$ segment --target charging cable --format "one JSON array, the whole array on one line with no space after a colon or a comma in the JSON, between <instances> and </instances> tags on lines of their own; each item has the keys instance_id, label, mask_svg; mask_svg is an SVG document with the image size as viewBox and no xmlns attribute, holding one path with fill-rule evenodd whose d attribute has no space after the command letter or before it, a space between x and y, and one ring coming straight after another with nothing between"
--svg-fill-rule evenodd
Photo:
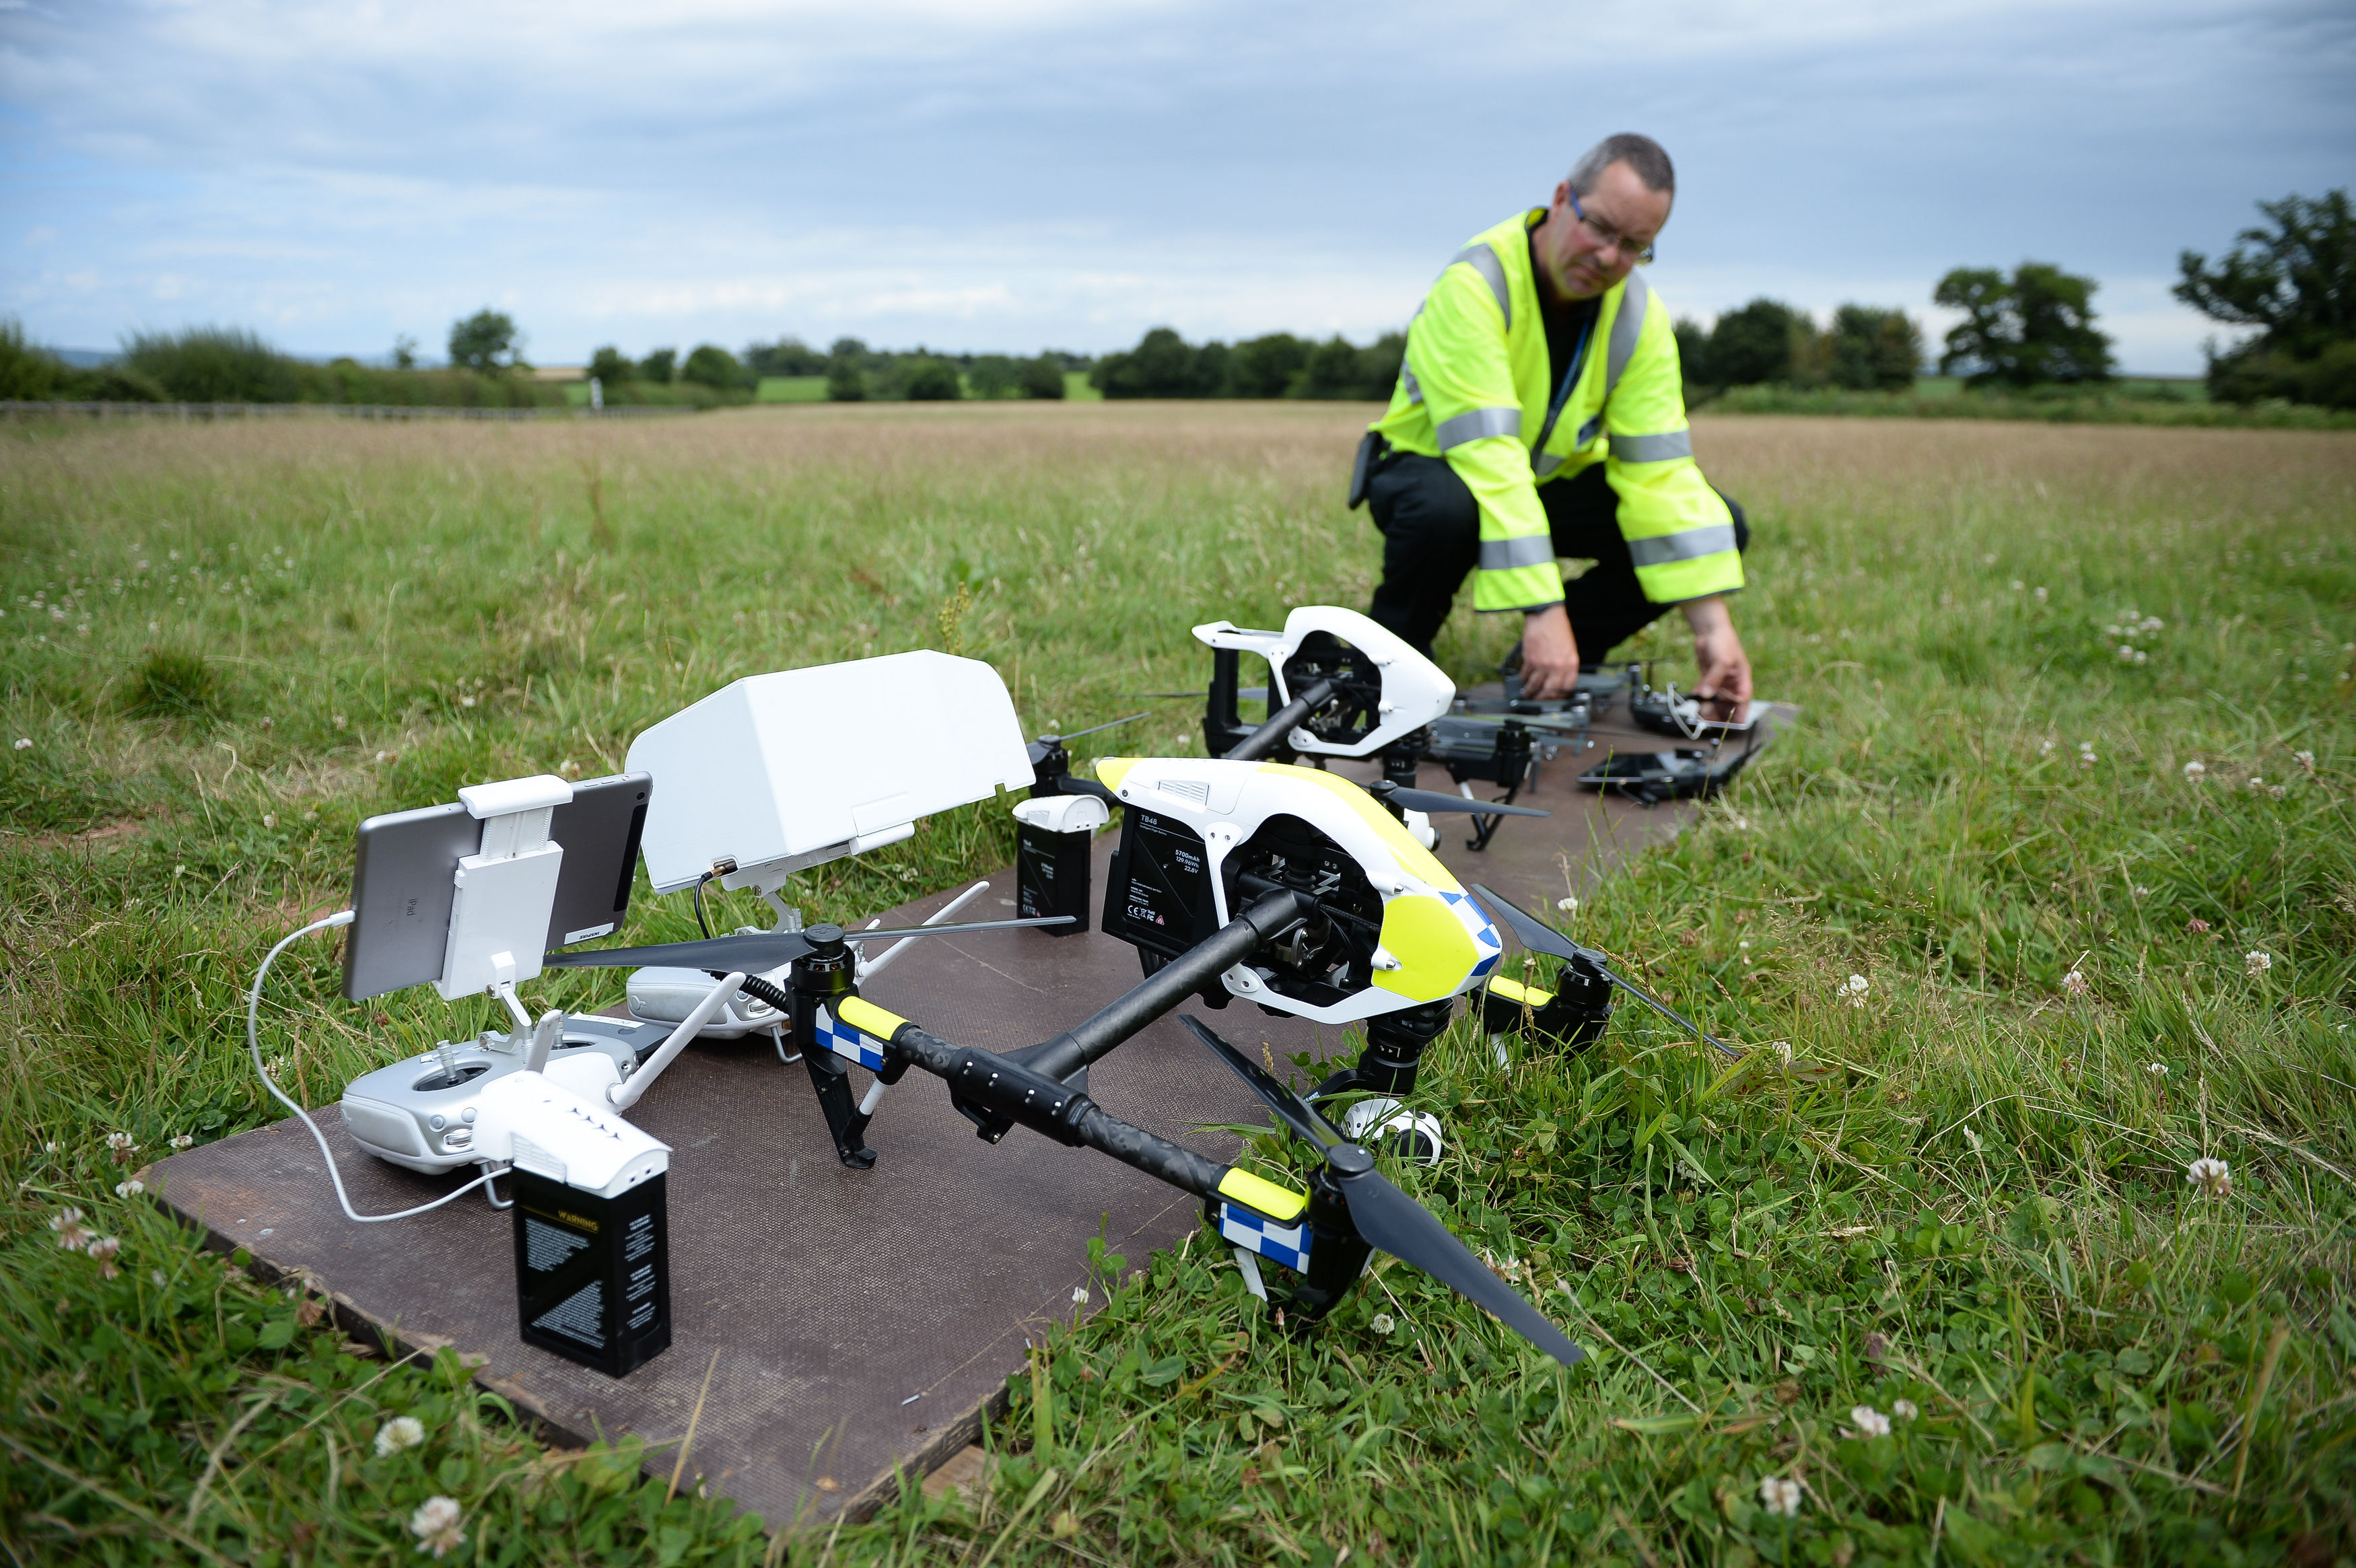
<instances>
[{"instance_id":1,"label":"charging cable","mask_svg":"<svg viewBox=\"0 0 2356 1568\"><path fill-rule=\"evenodd\" d=\"M441 1207L477 1187L485 1187L494 1205L500 1208L495 1189L488 1187L498 1174L486 1166L481 1176L434 1200L394 1213L364 1216L353 1210L327 1142L306 1111L278 1086L264 1065L258 1040L258 1012L260 997L267 974L284 950L302 938L323 931L351 924L356 912L347 909L313 923L287 935L272 948L260 965L249 995L248 1025L249 1044L256 1072L271 1093L301 1120L318 1146L344 1214L354 1222L370 1223L408 1218Z\"/></svg>"}]
</instances>

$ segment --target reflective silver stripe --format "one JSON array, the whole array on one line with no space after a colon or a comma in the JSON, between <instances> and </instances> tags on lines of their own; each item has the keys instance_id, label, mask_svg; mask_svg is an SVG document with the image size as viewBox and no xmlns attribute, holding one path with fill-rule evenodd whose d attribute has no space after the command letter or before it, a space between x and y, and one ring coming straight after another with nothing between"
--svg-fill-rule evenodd
<instances>
[{"instance_id":1,"label":"reflective silver stripe","mask_svg":"<svg viewBox=\"0 0 2356 1568\"><path fill-rule=\"evenodd\" d=\"M1737 548L1734 529L1730 524L1703 526L1660 537L1627 540L1633 564L1638 567L1659 566L1733 550Z\"/></svg>"},{"instance_id":2,"label":"reflective silver stripe","mask_svg":"<svg viewBox=\"0 0 2356 1568\"><path fill-rule=\"evenodd\" d=\"M1474 242L1451 258L1449 267L1462 262L1471 265L1484 277L1495 297L1507 328L1511 325L1510 294L1504 266L1492 247L1483 242Z\"/></svg>"},{"instance_id":3,"label":"reflective silver stripe","mask_svg":"<svg viewBox=\"0 0 2356 1568\"><path fill-rule=\"evenodd\" d=\"M1610 335L1604 394L1606 404L1636 349L1650 300L1650 291L1641 271L1632 270L1626 280L1622 298Z\"/></svg>"},{"instance_id":4,"label":"reflective silver stripe","mask_svg":"<svg viewBox=\"0 0 2356 1568\"><path fill-rule=\"evenodd\" d=\"M1624 463L1655 463L1692 456L1690 430L1642 435L1612 434L1610 439L1610 454Z\"/></svg>"},{"instance_id":5,"label":"reflective silver stripe","mask_svg":"<svg viewBox=\"0 0 2356 1568\"><path fill-rule=\"evenodd\" d=\"M1419 383L1411 368L1403 358L1402 363L1402 381L1411 404L1420 404L1423 400Z\"/></svg>"},{"instance_id":6,"label":"reflective silver stripe","mask_svg":"<svg viewBox=\"0 0 2356 1568\"><path fill-rule=\"evenodd\" d=\"M1547 452L1537 452L1533 453L1532 464L1535 475L1541 479L1549 475L1566 461L1565 457Z\"/></svg>"},{"instance_id":7,"label":"reflective silver stripe","mask_svg":"<svg viewBox=\"0 0 2356 1568\"><path fill-rule=\"evenodd\" d=\"M1482 540L1479 550L1479 567L1485 571L1509 570L1547 564L1556 560L1550 535L1543 533L1511 539Z\"/></svg>"},{"instance_id":8,"label":"reflective silver stripe","mask_svg":"<svg viewBox=\"0 0 2356 1568\"><path fill-rule=\"evenodd\" d=\"M1442 452L1475 440L1501 436L1518 436L1522 413L1518 407L1494 407L1469 411L1439 423L1435 431L1437 443Z\"/></svg>"}]
</instances>

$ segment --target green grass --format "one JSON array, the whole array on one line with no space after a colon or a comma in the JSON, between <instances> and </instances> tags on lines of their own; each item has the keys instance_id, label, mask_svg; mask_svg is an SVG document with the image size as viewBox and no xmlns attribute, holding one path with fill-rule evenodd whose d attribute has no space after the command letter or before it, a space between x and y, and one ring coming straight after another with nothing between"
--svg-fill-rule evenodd
<instances>
[{"instance_id":1,"label":"green grass","mask_svg":"<svg viewBox=\"0 0 2356 1568\"><path fill-rule=\"evenodd\" d=\"M1089 381L1088 371L1066 371L1065 376L1066 400L1074 402L1104 400L1102 393Z\"/></svg>"},{"instance_id":2,"label":"green grass","mask_svg":"<svg viewBox=\"0 0 2356 1568\"><path fill-rule=\"evenodd\" d=\"M1804 721L1675 844L1640 859L1577 912L1575 928L1755 1051L1734 1073L1627 1011L1590 1057L1496 1069L1462 1025L1441 1040L1423 1084L1455 1137L1442 1168L1401 1178L1598 1353L1567 1375L1404 1266L1383 1267L1308 1346L1273 1330L1206 1237L1172 1256L1100 1259L1111 1302L1018 1380L980 1497L910 1499L806 1550L832 1562L1603 1563L2330 1563L2350 1553L2356 1428L2356 1011L2355 440L2338 434L1704 418L1696 436L1710 476L1749 505L1757 532L1739 616L1769 695L1801 704ZM436 1493L464 1506L465 1562L755 1561L766 1543L727 1508L634 1479L637 1454L548 1452L453 1365L387 1368L114 1189L177 1136L213 1139L274 1119L241 1059L242 987L269 942L343 895L357 819L530 769L608 770L640 727L741 673L946 643L996 664L1031 726L1081 724L1202 678L1195 621L1275 624L1291 603L1364 602L1376 540L1337 498L1359 415L1329 408L962 405L548 428L21 428L0 438L0 971L9 1073L0 1108L0 1538L16 1561L415 1562L410 1514ZM324 941L283 961L267 1046L315 1104L357 1072L490 1019L413 992L347 1007ZM855 914L1003 861L1003 813L962 812L807 891L816 914ZM1473 679L1509 631L1461 614L1440 652ZM607 1004L619 979L573 975L533 986L533 1006ZM1193 750L1192 715L1175 703L1120 745ZM57 1245L65 1205L123 1245L111 1263ZM1849 1436L1854 1405L1920 1407L1887 1438ZM630 934L679 937L692 918L648 899ZM2198 1193L2184 1172L2202 1154L2231 1162L2230 1195ZM1762 1511L1767 1477L1805 1483L1796 1517ZM426 1441L378 1457L377 1433L405 1413Z\"/></svg>"},{"instance_id":3,"label":"green grass","mask_svg":"<svg viewBox=\"0 0 2356 1568\"><path fill-rule=\"evenodd\" d=\"M2126 377L2097 389L2052 386L2020 392L1971 389L1955 378L1922 377L1909 391L1889 392L1763 385L1730 389L1706 400L1711 410L1726 413L1829 415L1883 418L1977 419L2085 423L2114 423L2229 429L2356 431L2356 412L2271 400L2246 405L2212 403L2202 382Z\"/></svg>"},{"instance_id":4,"label":"green grass","mask_svg":"<svg viewBox=\"0 0 2356 1568\"><path fill-rule=\"evenodd\" d=\"M827 378L823 376L798 376L795 377L765 377L761 379L755 398L755 403L810 403L827 401Z\"/></svg>"}]
</instances>

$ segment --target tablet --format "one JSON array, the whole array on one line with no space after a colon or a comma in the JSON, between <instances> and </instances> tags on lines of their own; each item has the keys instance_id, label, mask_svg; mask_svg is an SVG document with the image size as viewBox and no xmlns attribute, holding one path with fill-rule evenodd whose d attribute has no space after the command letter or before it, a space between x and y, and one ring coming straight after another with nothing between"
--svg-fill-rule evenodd
<instances>
[{"instance_id":1,"label":"tablet","mask_svg":"<svg viewBox=\"0 0 2356 1568\"><path fill-rule=\"evenodd\" d=\"M549 836L564 849L546 946L552 950L609 934L619 927L627 911L651 791L651 774L637 771L577 784L571 803L554 808Z\"/></svg>"},{"instance_id":2,"label":"tablet","mask_svg":"<svg viewBox=\"0 0 2356 1568\"><path fill-rule=\"evenodd\" d=\"M458 859L479 849L483 826L460 803L455 803L370 817L359 827L352 904L355 916L346 945L343 996L352 1001L439 979L444 974Z\"/></svg>"}]
</instances>

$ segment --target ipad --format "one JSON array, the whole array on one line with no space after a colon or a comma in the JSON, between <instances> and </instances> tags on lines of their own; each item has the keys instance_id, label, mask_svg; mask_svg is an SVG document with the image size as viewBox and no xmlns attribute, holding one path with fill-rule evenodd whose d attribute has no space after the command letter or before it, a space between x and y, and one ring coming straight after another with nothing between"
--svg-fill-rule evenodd
<instances>
[{"instance_id":1,"label":"ipad","mask_svg":"<svg viewBox=\"0 0 2356 1568\"><path fill-rule=\"evenodd\" d=\"M571 803L554 808L549 837L564 848L546 946L552 950L609 934L618 928L626 913L651 792L651 774L635 771L577 784Z\"/></svg>"},{"instance_id":2,"label":"ipad","mask_svg":"<svg viewBox=\"0 0 2356 1568\"><path fill-rule=\"evenodd\" d=\"M444 972L458 859L479 849L483 827L460 803L443 805L364 819L358 831L352 906L356 914L346 946L343 996L352 1001L439 979Z\"/></svg>"}]
</instances>

